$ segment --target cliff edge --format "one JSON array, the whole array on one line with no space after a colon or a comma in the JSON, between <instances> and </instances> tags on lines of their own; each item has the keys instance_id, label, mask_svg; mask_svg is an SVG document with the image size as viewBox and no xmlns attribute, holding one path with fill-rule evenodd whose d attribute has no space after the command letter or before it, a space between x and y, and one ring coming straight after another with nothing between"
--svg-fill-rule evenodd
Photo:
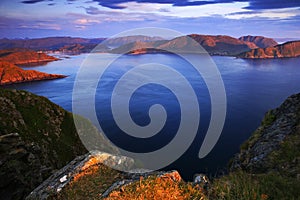
<instances>
[{"instance_id":1,"label":"cliff edge","mask_svg":"<svg viewBox=\"0 0 300 200\"><path fill-rule=\"evenodd\" d=\"M13 200L23 199L35 188L56 171L64 166L76 157L87 152L80 139L78 134L87 134L101 141L100 135L96 127L93 126L90 121L79 116L75 117L77 121L80 120L81 126L75 126L73 114L65 110L59 106L51 102L46 98L24 91L0 89L0 195L2 200L15 199ZM103 141L101 144L116 153L109 145Z\"/></svg>"}]
</instances>

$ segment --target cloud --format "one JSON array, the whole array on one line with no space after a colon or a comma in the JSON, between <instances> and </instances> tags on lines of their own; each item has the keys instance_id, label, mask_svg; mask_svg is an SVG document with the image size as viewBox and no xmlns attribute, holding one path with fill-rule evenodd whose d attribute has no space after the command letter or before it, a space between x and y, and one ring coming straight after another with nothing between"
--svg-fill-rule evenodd
<instances>
[{"instance_id":1,"label":"cloud","mask_svg":"<svg viewBox=\"0 0 300 200\"><path fill-rule=\"evenodd\" d=\"M85 9L87 14L93 15L97 15L102 13L98 8L91 6L89 7L83 9Z\"/></svg>"},{"instance_id":2,"label":"cloud","mask_svg":"<svg viewBox=\"0 0 300 200\"><path fill-rule=\"evenodd\" d=\"M95 23L97 23L95 24L100 23L100 21L95 19L90 19L83 18L75 20L75 24L82 25L90 25Z\"/></svg>"},{"instance_id":3,"label":"cloud","mask_svg":"<svg viewBox=\"0 0 300 200\"><path fill-rule=\"evenodd\" d=\"M24 0L26 1L22 1L21 3L28 4L33 4L45 1L46 0Z\"/></svg>"},{"instance_id":4,"label":"cloud","mask_svg":"<svg viewBox=\"0 0 300 200\"><path fill-rule=\"evenodd\" d=\"M298 9L292 8L286 9L288 8L286 8L282 9L270 10L271 9L266 10L246 11L229 13L224 16L224 17L233 19L252 18L256 17L259 18L279 20L283 20L292 18L296 16L300 15L300 10Z\"/></svg>"},{"instance_id":5,"label":"cloud","mask_svg":"<svg viewBox=\"0 0 300 200\"><path fill-rule=\"evenodd\" d=\"M94 0L95 3L96 1L99 5L113 9L124 9L125 7L121 5L120 4L132 2L141 3L151 3L166 4L170 4L174 6L197 6L213 4L226 3L245 2L249 4L250 5L244 8L253 10L268 9L289 8L296 7L300 7L300 1L298 0Z\"/></svg>"}]
</instances>

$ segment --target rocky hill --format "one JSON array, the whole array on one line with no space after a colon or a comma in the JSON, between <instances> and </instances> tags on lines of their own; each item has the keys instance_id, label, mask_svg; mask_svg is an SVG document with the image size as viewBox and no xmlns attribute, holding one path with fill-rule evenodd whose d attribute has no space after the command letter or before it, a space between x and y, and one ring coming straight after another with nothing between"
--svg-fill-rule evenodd
<instances>
[{"instance_id":1,"label":"rocky hill","mask_svg":"<svg viewBox=\"0 0 300 200\"><path fill-rule=\"evenodd\" d=\"M23 199L35 188L51 175L76 157L86 153L87 151L81 142L79 135L88 134L96 140L101 141L99 146L95 146L95 150L98 148L110 150L116 154L118 153L108 145L100 135L97 129L87 120L77 115L76 119L80 124L75 126L72 113L68 112L44 97L38 96L25 91L9 90L0 89L0 195L2 200L15 199Z\"/></svg>"},{"instance_id":2,"label":"rocky hill","mask_svg":"<svg viewBox=\"0 0 300 200\"><path fill-rule=\"evenodd\" d=\"M38 52L26 49L22 49L16 48L18 49L14 49L0 50L0 61L4 61L9 62L13 64L20 65L26 65L34 63L39 64L37 63L42 63L54 61L58 60L58 59L52 56L50 56L44 53L38 53Z\"/></svg>"},{"instance_id":3,"label":"rocky hill","mask_svg":"<svg viewBox=\"0 0 300 200\"><path fill-rule=\"evenodd\" d=\"M41 72L39 72L35 70L25 70L15 65L5 61L0 61L0 85L4 85L16 83L26 82L33 81L46 80L62 78L67 77L63 75L53 74L49 74Z\"/></svg>"},{"instance_id":4,"label":"rocky hill","mask_svg":"<svg viewBox=\"0 0 300 200\"><path fill-rule=\"evenodd\" d=\"M233 160L231 167L231 169L241 169L253 173L280 172L280 173L290 177L297 177L300 181L300 106L300 94L290 96L280 107L266 113L261 125L245 143L241 147L241 151Z\"/></svg>"},{"instance_id":5,"label":"rocky hill","mask_svg":"<svg viewBox=\"0 0 300 200\"><path fill-rule=\"evenodd\" d=\"M132 35L134 36L129 36L117 37L108 39L102 43L108 46L116 47L127 44L135 42L152 42L157 41L164 40L163 38L159 37L153 37L141 35Z\"/></svg>"},{"instance_id":6,"label":"rocky hill","mask_svg":"<svg viewBox=\"0 0 300 200\"><path fill-rule=\"evenodd\" d=\"M275 40L271 38L267 38L262 36L253 36L249 35L247 36L243 36L239 38L239 40L247 42L251 42L255 44L257 47L261 48L265 48L275 46L279 44L275 41Z\"/></svg>"},{"instance_id":7,"label":"rocky hill","mask_svg":"<svg viewBox=\"0 0 300 200\"><path fill-rule=\"evenodd\" d=\"M108 47L104 45L92 44L71 44L69 45L65 45L62 47L58 49L58 51L64 54L73 54L90 53L93 49L94 51L95 52L106 52L110 49Z\"/></svg>"},{"instance_id":8,"label":"rocky hill","mask_svg":"<svg viewBox=\"0 0 300 200\"><path fill-rule=\"evenodd\" d=\"M250 51L239 54L238 57L243 58L268 58L287 58L296 57L300 56L300 41L290 41L292 42L287 42L283 44L277 45L273 47L261 48L254 49Z\"/></svg>"},{"instance_id":9,"label":"rocky hill","mask_svg":"<svg viewBox=\"0 0 300 200\"><path fill-rule=\"evenodd\" d=\"M171 40L163 40L151 42L136 42L124 45L114 49L110 52L115 53L124 53L135 54L171 52L178 53L200 53L198 45L199 43L210 55L225 55L230 56L239 54L245 52L259 47L253 42L249 41L244 41L228 36L220 35L214 36L210 35L206 35L190 34L192 35L178 37ZM268 45L267 42L263 44Z\"/></svg>"},{"instance_id":10,"label":"rocky hill","mask_svg":"<svg viewBox=\"0 0 300 200\"><path fill-rule=\"evenodd\" d=\"M86 152L77 134L72 118L72 114L64 110L60 107L54 104L47 99L24 91L8 90L0 89L0 96L0 161L0 193L1 199L21 199L28 194L44 180L56 170L62 167L77 156Z\"/></svg>"}]
</instances>

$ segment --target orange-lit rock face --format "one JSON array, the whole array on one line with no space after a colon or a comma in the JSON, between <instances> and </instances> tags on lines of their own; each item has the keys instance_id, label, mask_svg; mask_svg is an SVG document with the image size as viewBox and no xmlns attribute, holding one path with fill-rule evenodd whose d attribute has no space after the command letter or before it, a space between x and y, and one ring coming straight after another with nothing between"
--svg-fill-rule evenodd
<instances>
[{"instance_id":1,"label":"orange-lit rock face","mask_svg":"<svg viewBox=\"0 0 300 200\"><path fill-rule=\"evenodd\" d=\"M300 56L300 41L295 41L291 42L288 42L284 44L275 46L274 47L260 48L254 49L248 52L240 54L239 58L240 57L245 58L285 58L296 57Z\"/></svg>"},{"instance_id":2,"label":"orange-lit rock face","mask_svg":"<svg viewBox=\"0 0 300 200\"><path fill-rule=\"evenodd\" d=\"M20 64L20 65L24 64L35 63L44 62L48 62L58 60L58 59L52 56L42 53L38 53L34 51L28 50L24 50L23 48L22 52L20 49L20 51L0 50L0 61L5 61L9 62L13 64Z\"/></svg>"},{"instance_id":3,"label":"orange-lit rock face","mask_svg":"<svg viewBox=\"0 0 300 200\"><path fill-rule=\"evenodd\" d=\"M125 200L138 199L142 200L144 199L163 200L176 199L180 200L193 199L206 199L202 188L198 185L193 186L192 184L184 183L181 178L177 170L172 172L166 173L160 176L152 176L144 178L142 176L138 181L127 184L116 190L112 191L106 199L107 200L115 200L120 199Z\"/></svg>"},{"instance_id":4,"label":"orange-lit rock face","mask_svg":"<svg viewBox=\"0 0 300 200\"><path fill-rule=\"evenodd\" d=\"M0 85L10 84L15 83L31 81L43 80L50 79L64 78L66 76L54 74L49 74L40 72L33 70L24 70L11 63L3 61L0 61Z\"/></svg>"}]
</instances>

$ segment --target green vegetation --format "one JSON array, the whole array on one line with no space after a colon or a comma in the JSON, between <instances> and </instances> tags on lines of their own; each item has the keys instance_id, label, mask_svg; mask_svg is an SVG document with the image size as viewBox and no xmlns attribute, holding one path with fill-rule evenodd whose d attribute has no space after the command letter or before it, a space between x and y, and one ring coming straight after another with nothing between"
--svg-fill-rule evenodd
<instances>
[{"instance_id":1,"label":"green vegetation","mask_svg":"<svg viewBox=\"0 0 300 200\"><path fill-rule=\"evenodd\" d=\"M214 180L209 190L210 199L239 200L260 200L271 199L290 200L297 199L300 195L300 187L299 182L294 178L283 177L279 173L259 174L249 174L242 171L238 171Z\"/></svg>"},{"instance_id":2,"label":"green vegetation","mask_svg":"<svg viewBox=\"0 0 300 200\"><path fill-rule=\"evenodd\" d=\"M269 126L276 120L276 116L274 115L272 110L270 111L269 111L265 114L264 118L261 123L261 127L260 127L253 133L249 139L240 146L240 148L242 151L247 149L253 146L257 140L261 137L262 131L265 128Z\"/></svg>"},{"instance_id":3,"label":"green vegetation","mask_svg":"<svg viewBox=\"0 0 300 200\"><path fill-rule=\"evenodd\" d=\"M6 90L0 89L0 95L3 99L2 102L2 112L0 112L1 121L0 132L2 134L17 133L22 137L22 139L28 142L33 142L43 148L45 155L54 166L58 168L62 167L77 156L86 152L86 151L80 140L75 127L72 114L66 111L57 105L48 100L47 98L34 95L25 91Z\"/></svg>"},{"instance_id":4,"label":"green vegetation","mask_svg":"<svg viewBox=\"0 0 300 200\"><path fill-rule=\"evenodd\" d=\"M265 116L263 120L262 121L261 125L266 127L267 126L271 125L276 119L276 117L273 112L272 110L270 111L268 111Z\"/></svg>"}]
</instances>

